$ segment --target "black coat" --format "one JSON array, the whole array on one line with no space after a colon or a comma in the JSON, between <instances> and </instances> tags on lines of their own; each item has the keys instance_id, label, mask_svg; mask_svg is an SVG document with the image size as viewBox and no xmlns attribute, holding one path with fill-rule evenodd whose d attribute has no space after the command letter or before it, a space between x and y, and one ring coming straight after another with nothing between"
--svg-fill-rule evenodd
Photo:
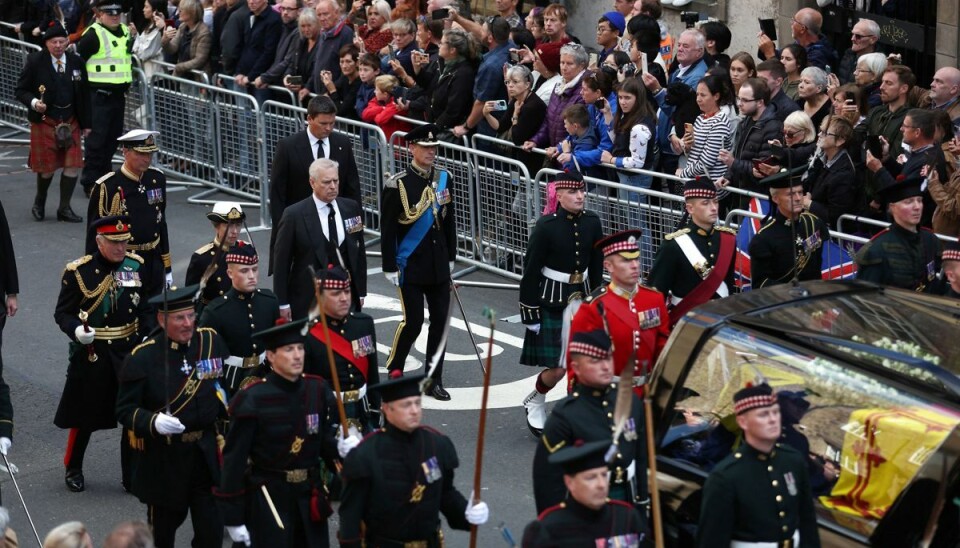
<instances>
[{"instance_id":1,"label":"black coat","mask_svg":"<svg viewBox=\"0 0 960 548\"><path fill-rule=\"evenodd\" d=\"M836 229L839 217L844 214L856 214L860 196L862 189L858 188L857 174L851 157L846 151L842 149L831 166L827 168L822 158L818 158L808 172L808 179L804 189L811 194L812 202L809 210L819 218L826 221L831 228Z\"/></svg>"},{"instance_id":2,"label":"black coat","mask_svg":"<svg viewBox=\"0 0 960 548\"><path fill-rule=\"evenodd\" d=\"M19 286L15 255L8 222L1 202L0 204L0 297L4 297L7 295L14 295L19 293Z\"/></svg>"},{"instance_id":3,"label":"black coat","mask_svg":"<svg viewBox=\"0 0 960 548\"><path fill-rule=\"evenodd\" d=\"M536 520L528 524L524 531L521 546L525 548L547 548L601 546L638 546L646 548L653 545L646 521L633 506L617 500L611 500L598 510L590 509L571 498L561 505L559 504L542 513Z\"/></svg>"},{"instance_id":4,"label":"black coat","mask_svg":"<svg viewBox=\"0 0 960 548\"><path fill-rule=\"evenodd\" d=\"M83 130L91 127L89 97L87 86L87 73L85 64L79 56L70 52L65 53L66 59L65 74L61 77L54 69L51 55L45 50L30 53L17 82L16 98L27 107L27 118L32 123L43 123L44 115L31 108L31 100L43 97L48 107L47 114L58 118L52 104L57 88L64 87L65 105L71 105L70 109L65 109L63 120L73 116ZM46 88L42 95L39 90L40 85Z\"/></svg>"},{"instance_id":5,"label":"black coat","mask_svg":"<svg viewBox=\"0 0 960 548\"><path fill-rule=\"evenodd\" d=\"M437 71L434 81L428 89L433 90L429 119L441 130L450 129L458 125L465 123L473 105L473 89L475 81L476 71L470 61L462 61L449 72Z\"/></svg>"},{"instance_id":6,"label":"black coat","mask_svg":"<svg viewBox=\"0 0 960 548\"><path fill-rule=\"evenodd\" d=\"M809 213L803 212L795 223L787 224L786 219L778 210L752 239L749 245L752 264L752 287L755 289L788 282L793 278L798 266L797 278L802 281L822 279L822 245L829 237L828 229L823 220Z\"/></svg>"},{"instance_id":7,"label":"black coat","mask_svg":"<svg viewBox=\"0 0 960 548\"><path fill-rule=\"evenodd\" d=\"M281 305L290 304L293 318L305 317L314 294L314 286L307 267L312 266L318 273L326 268L328 264L338 262L337 258L327 257L327 241L324 235L320 217L314 201L311 196L287 208L274 231L277 235L272 257L274 284L274 290ZM351 276L351 287L356 305L359 298L366 295L367 285L367 265L362 220L363 212L355 201L345 198L337 198L336 202L340 212L337 221L343 229L345 238L339 249L347 264L343 265ZM360 221L359 225L353 225L352 234L345 223L349 220Z\"/></svg>"},{"instance_id":8,"label":"black coat","mask_svg":"<svg viewBox=\"0 0 960 548\"><path fill-rule=\"evenodd\" d=\"M783 125L777 117L775 109L767 108L757 121L747 116L741 121L737 131L737 141L732 152L735 159L728 169L726 177L730 182L741 189L757 191L759 187L756 179L752 173L752 159L763 158L770 155L769 141L782 139L782 133Z\"/></svg>"}]
</instances>

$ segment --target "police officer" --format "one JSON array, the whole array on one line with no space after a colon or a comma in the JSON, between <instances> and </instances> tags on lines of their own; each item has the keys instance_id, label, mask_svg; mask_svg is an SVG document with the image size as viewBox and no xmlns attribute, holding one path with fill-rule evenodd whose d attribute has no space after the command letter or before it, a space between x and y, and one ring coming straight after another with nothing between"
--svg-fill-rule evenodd
<instances>
[{"instance_id":1,"label":"police officer","mask_svg":"<svg viewBox=\"0 0 960 548\"><path fill-rule=\"evenodd\" d=\"M364 313L350 310L352 297L348 273L338 266L333 266L320 273L319 287L321 296L321 306L326 317L334 362L349 425L365 435L379 426L380 395L373 387L379 383L379 373L374 322L372 317ZM306 361L305 366L308 373L319 375L332 384L332 377L326 343L327 335L321 322L317 321L311 328L305 342Z\"/></svg>"},{"instance_id":2,"label":"police officer","mask_svg":"<svg viewBox=\"0 0 960 548\"><path fill-rule=\"evenodd\" d=\"M736 247L736 232L729 228L716 226L719 206L714 182L707 177L699 177L684 183L685 208L690 221L683 228L666 236L658 251L648 278L648 284L664 294L667 301L672 326L691 309L712 299L728 296L733 290Z\"/></svg>"},{"instance_id":3,"label":"police officer","mask_svg":"<svg viewBox=\"0 0 960 548\"><path fill-rule=\"evenodd\" d=\"M784 171L761 180L760 184L768 187L771 198L771 209L776 208L769 216L768 220L751 240L749 247L751 260L752 288L756 289L789 282L795 277L801 281L822 279L822 245L829 237L829 230L825 222L815 215L804 210L803 201L804 192L803 183L799 176L807 169L803 166L792 171Z\"/></svg>"},{"instance_id":4,"label":"police officer","mask_svg":"<svg viewBox=\"0 0 960 548\"><path fill-rule=\"evenodd\" d=\"M197 249L191 256L185 277L185 285L198 284L212 262L217 261L217 267L208 278L201 293L200 310L216 298L224 295L233 285L226 273L225 255L239 240L239 236L246 216L238 202L215 202L212 211L205 216L212 222L215 233L213 241Z\"/></svg>"},{"instance_id":5,"label":"police officer","mask_svg":"<svg viewBox=\"0 0 960 548\"><path fill-rule=\"evenodd\" d=\"M618 384L613 381L613 363L610 350L611 342L609 337L602 329L574 333L569 344L570 362L577 380L571 395L557 403L547 421L534 456L534 492L537 511L541 512L562 501L565 494L565 487L560 467L550 463L549 457L559 449L573 444L578 440L590 441L605 440L609 446L615 419L613 412L616 406ZM633 504L645 504L648 496L646 475L647 459L644 413L640 398L631 392L632 400L630 414L620 437L615 441L617 448L608 467L611 477L610 498Z\"/></svg>"},{"instance_id":6,"label":"police officer","mask_svg":"<svg viewBox=\"0 0 960 548\"><path fill-rule=\"evenodd\" d=\"M956 299L960 299L960 243L954 242L945 242L943 246L943 251L941 257L944 279L942 295Z\"/></svg>"},{"instance_id":7,"label":"police officer","mask_svg":"<svg viewBox=\"0 0 960 548\"><path fill-rule=\"evenodd\" d=\"M114 216L99 219L91 225L97 248L95 252L68 263L62 275L61 288L54 315L55 321L70 340L69 359L66 380L54 421L58 427L70 430L64 463L66 468L65 482L69 490L78 492L86 489L82 468L85 451L92 431L116 428L115 406L117 391L117 375L126 356L154 325L146 300L152 289L141 277L143 258L127 251L127 242L130 238L129 217ZM127 462L122 458L124 484L128 479Z\"/></svg>"},{"instance_id":8,"label":"police officer","mask_svg":"<svg viewBox=\"0 0 960 548\"><path fill-rule=\"evenodd\" d=\"M273 326L280 316L278 299L270 290L258 288L259 260L256 248L240 240L223 257L226 275L232 286L225 295L218 297L204 309L200 317L199 326L212 328L223 338L231 354L225 361L224 381L223 386L232 397L240 388L248 377L255 374L258 367L263 363L265 348L262 340L252 335Z\"/></svg>"},{"instance_id":9,"label":"police officer","mask_svg":"<svg viewBox=\"0 0 960 548\"><path fill-rule=\"evenodd\" d=\"M562 469L564 486L569 495L565 500L543 511L536 520L526 526L522 542L523 548L544 548L560 546L625 546L636 547L652 545L647 522L633 505L609 497L609 470L603 457L610 446L610 441L594 441L565 447L550 456L549 463Z\"/></svg>"},{"instance_id":10,"label":"police officer","mask_svg":"<svg viewBox=\"0 0 960 548\"><path fill-rule=\"evenodd\" d=\"M345 484L340 509L340 546L348 547L391 548L399 546L420 546L435 548L443 545L438 514L443 513L450 527L462 530L486 523L489 511L484 501L472 506L454 486L454 471L459 465L456 451L450 439L432 428L421 426L422 411L420 387L425 375L388 380L376 386L381 396L384 427L368 436L347 455L341 475Z\"/></svg>"},{"instance_id":11,"label":"police officer","mask_svg":"<svg viewBox=\"0 0 960 548\"><path fill-rule=\"evenodd\" d=\"M175 544L176 531L190 512L194 537L193 546L218 546L222 544L223 524L215 505L212 489L220 480L215 422L226 414L222 397L218 392L225 359L230 353L223 341L211 328L197 328L193 299L199 288L195 285L167 291L149 300L157 310L157 320L163 331L147 339L130 353L121 373L119 393L116 402L116 418L130 431L129 442L134 450L134 458L131 491L147 508L148 522L152 527L157 548L172 548Z\"/></svg>"},{"instance_id":12,"label":"police officer","mask_svg":"<svg viewBox=\"0 0 960 548\"><path fill-rule=\"evenodd\" d=\"M603 267L610 274L611 283L601 287L589 295L575 313L570 328L570 334L600 329L607 331L612 341L614 374L619 376L631 356L636 359L633 383L638 396L643 396L643 386L670 334L669 323L663 295L655 290L640 285L640 250L637 244L642 234L640 230L626 230L603 238L594 245L604 254ZM572 383L574 379L573 368L567 368L568 378Z\"/></svg>"},{"instance_id":13,"label":"police officer","mask_svg":"<svg viewBox=\"0 0 960 548\"><path fill-rule=\"evenodd\" d=\"M145 260L141 276L156 285L165 280L168 285L172 284L172 277L166 214L166 180L163 172L150 166L153 154L158 148L154 139L158 132L139 130L130 131L118 138L123 150L124 162L119 169L99 178L92 192L88 208L88 222L92 223L104 216L122 214L130 215L132 231L128 246ZM92 253L95 245L91 234L87 240L87 252Z\"/></svg>"},{"instance_id":14,"label":"police officer","mask_svg":"<svg viewBox=\"0 0 960 548\"><path fill-rule=\"evenodd\" d=\"M406 137L413 158L409 168L386 181L381 198L381 236L383 270L387 280L398 287L404 316L394 337L394 344L386 364L392 379L401 376L407 356L423 325L423 302L426 298L430 321L426 353L428 360L437 352L448 319L451 279L456 257L456 230L454 201L452 195L453 179L448 172L434 167L438 142L436 138L438 130L432 123L411 130ZM430 395L439 400L449 400L450 396L442 384L443 355L434 373Z\"/></svg>"},{"instance_id":15,"label":"police officer","mask_svg":"<svg viewBox=\"0 0 960 548\"><path fill-rule=\"evenodd\" d=\"M122 3L117 0L98 0L97 5L97 20L86 29L77 44L77 52L86 64L90 92L91 120L91 132L84 141L85 156L81 185L89 196L95 182L104 175L112 171L111 162L117 147L117 141L122 132L125 114L125 95L132 82L132 49L134 40L130 35L128 27L121 22Z\"/></svg>"},{"instance_id":16,"label":"police officer","mask_svg":"<svg viewBox=\"0 0 960 548\"><path fill-rule=\"evenodd\" d=\"M737 449L716 465L704 485L697 541L699 547L736 546L738 541L742 545L816 548L821 546L808 475L807 456L784 444L778 443L781 433L780 409L771 387L765 383L744 387L733 396L737 424L743 432L743 441Z\"/></svg>"},{"instance_id":17,"label":"police officer","mask_svg":"<svg viewBox=\"0 0 960 548\"><path fill-rule=\"evenodd\" d=\"M542 216L537 222L530 237L520 287L519 303L522 321L526 328L520 364L546 368L537 377L534 390L524 400L527 426L535 436L539 436L546 420L546 394L563 378L564 370L561 366L561 333L565 308L572 301L581 300L602 282L602 255L595 245L603 236L600 218L595 212L585 210L585 186L581 175L577 172L559 173L554 181L557 199L555 211Z\"/></svg>"},{"instance_id":18,"label":"police officer","mask_svg":"<svg viewBox=\"0 0 960 548\"><path fill-rule=\"evenodd\" d=\"M322 458L331 468L338 457L338 445L335 439L336 417L334 396L327 382L322 378L304 373L304 330L307 319L277 325L255 335L265 342L271 372L244 388L233 398L230 408L231 425L224 451L223 479L215 493L229 534L234 542L260 547L329 547L327 519L332 512L319 467Z\"/></svg>"},{"instance_id":19,"label":"police officer","mask_svg":"<svg viewBox=\"0 0 960 548\"><path fill-rule=\"evenodd\" d=\"M922 292L933 292L936 274L940 269L941 243L932 231L920 226L923 209L923 194L924 180L918 176L899 180L878 190L878 197L894 222L889 227L876 235L857 253L856 260L858 267L857 278L875 283Z\"/></svg>"}]
</instances>

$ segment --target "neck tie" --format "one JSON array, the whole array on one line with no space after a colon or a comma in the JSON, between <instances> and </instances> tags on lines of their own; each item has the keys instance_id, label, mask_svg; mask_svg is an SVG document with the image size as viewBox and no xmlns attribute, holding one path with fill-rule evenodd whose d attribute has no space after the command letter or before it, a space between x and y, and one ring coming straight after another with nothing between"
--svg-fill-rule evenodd
<instances>
[{"instance_id":1,"label":"neck tie","mask_svg":"<svg viewBox=\"0 0 960 548\"><path fill-rule=\"evenodd\" d=\"M64 69L63 62L59 59L57 59L56 62L57 67L57 71L60 75L64 73Z\"/></svg>"},{"instance_id":2,"label":"neck tie","mask_svg":"<svg viewBox=\"0 0 960 548\"><path fill-rule=\"evenodd\" d=\"M327 224L328 228L328 261L339 265L336 249L338 246L339 241L336 225L336 214L331 202L328 206Z\"/></svg>"},{"instance_id":3,"label":"neck tie","mask_svg":"<svg viewBox=\"0 0 960 548\"><path fill-rule=\"evenodd\" d=\"M317 143L317 159L325 158L323 142L322 140L318 140Z\"/></svg>"}]
</instances>

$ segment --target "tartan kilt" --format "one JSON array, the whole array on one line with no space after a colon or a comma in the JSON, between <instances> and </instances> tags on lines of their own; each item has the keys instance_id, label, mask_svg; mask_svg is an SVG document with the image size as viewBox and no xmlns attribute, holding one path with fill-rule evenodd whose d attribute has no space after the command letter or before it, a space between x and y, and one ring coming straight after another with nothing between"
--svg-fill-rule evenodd
<instances>
[{"instance_id":1,"label":"tartan kilt","mask_svg":"<svg viewBox=\"0 0 960 548\"><path fill-rule=\"evenodd\" d=\"M31 124L30 139L30 147L28 164L31 170L36 173L50 173L62 168L83 168L83 162L79 124L75 118L70 120L71 132L75 145L66 150L58 150L54 133L54 126L47 122Z\"/></svg>"},{"instance_id":2,"label":"tartan kilt","mask_svg":"<svg viewBox=\"0 0 960 548\"><path fill-rule=\"evenodd\" d=\"M541 307L541 325L539 333L534 333L528 329L525 330L524 342L519 362L520 364L540 367L553 368L559 367L561 352L561 336L563 324L563 315L564 309L553 309Z\"/></svg>"}]
</instances>

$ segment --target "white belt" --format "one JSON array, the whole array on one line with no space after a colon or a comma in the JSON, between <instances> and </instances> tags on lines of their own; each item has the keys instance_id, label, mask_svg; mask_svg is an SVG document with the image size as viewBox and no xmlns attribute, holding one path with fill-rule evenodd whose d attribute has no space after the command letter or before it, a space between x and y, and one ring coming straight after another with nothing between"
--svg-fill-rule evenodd
<instances>
[{"instance_id":1,"label":"white belt","mask_svg":"<svg viewBox=\"0 0 960 548\"><path fill-rule=\"evenodd\" d=\"M236 367L244 367L244 363L245 357L234 356L230 356L224 360L224 363L229 366ZM258 355L259 363L263 363L265 356L265 352Z\"/></svg>"},{"instance_id":2,"label":"white belt","mask_svg":"<svg viewBox=\"0 0 960 548\"><path fill-rule=\"evenodd\" d=\"M732 540L730 544L730 548L779 548L783 544L780 542L749 542L734 540ZM792 536L792 546L797 547L801 545L799 543L800 539L799 531L797 529Z\"/></svg>"},{"instance_id":3,"label":"white belt","mask_svg":"<svg viewBox=\"0 0 960 548\"><path fill-rule=\"evenodd\" d=\"M679 297L677 297L671 294L670 297L670 303L675 306L680 303L683 299Z\"/></svg>"},{"instance_id":4,"label":"white belt","mask_svg":"<svg viewBox=\"0 0 960 548\"><path fill-rule=\"evenodd\" d=\"M587 279L588 269L585 269L581 275L580 273L581 281L571 281L574 275L573 274L561 272L547 267L541 267L541 274L548 279L558 282L568 284L579 283Z\"/></svg>"}]
</instances>

